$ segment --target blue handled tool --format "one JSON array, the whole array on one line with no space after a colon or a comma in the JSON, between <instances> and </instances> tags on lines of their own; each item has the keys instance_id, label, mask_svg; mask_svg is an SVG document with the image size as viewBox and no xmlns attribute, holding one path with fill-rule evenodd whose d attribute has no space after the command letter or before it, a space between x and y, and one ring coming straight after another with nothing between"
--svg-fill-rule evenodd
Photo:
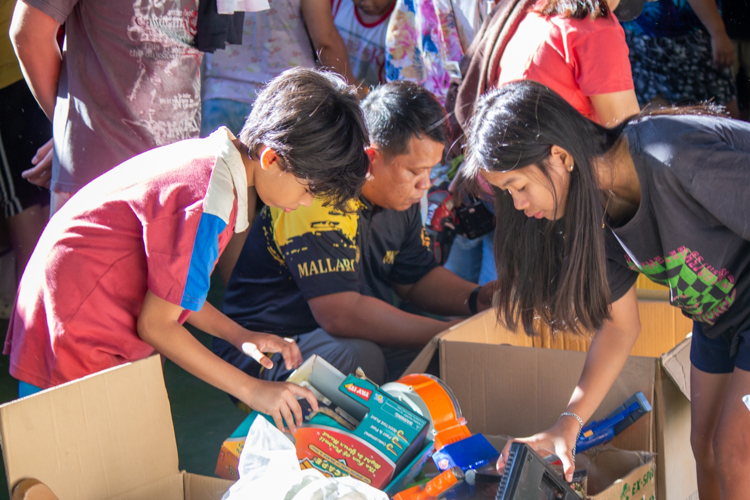
<instances>
[{"instance_id":1,"label":"blue handled tool","mask_svg":"<svg viewBox=\"0 0 750 500\"><path fill-rule=\"evenodd\" d=\"M619 434L642 416L651 411L652 407L646 399L642 392L638 392L629 398L619 407L604 419L592 422L582 428L580 436L576 444L576 452L582 452L592 447L609 441Z\"/></svg>"}]
</instances>

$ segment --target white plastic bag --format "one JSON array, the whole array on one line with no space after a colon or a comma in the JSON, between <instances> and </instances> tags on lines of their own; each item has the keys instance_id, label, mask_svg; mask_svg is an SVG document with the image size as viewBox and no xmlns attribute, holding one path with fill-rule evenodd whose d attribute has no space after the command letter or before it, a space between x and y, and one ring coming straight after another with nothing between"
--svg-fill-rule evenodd
<instances>
[{"instance_id":1,"label":"white plastic bag","mask_svg":"<svg viewBox=\"0 0 750 500\"><path fill-rule=\"evenodd\" d=\"M252 500L256 499L273 500L389 500L385 493L351 477L335 478L327 478L320 472L314 469L301 470L294 446L284 434L262 417L257 417L251 426L241 455L238 470L240 478L227 492L221 500Z\"/></svg>"}]
</instances>

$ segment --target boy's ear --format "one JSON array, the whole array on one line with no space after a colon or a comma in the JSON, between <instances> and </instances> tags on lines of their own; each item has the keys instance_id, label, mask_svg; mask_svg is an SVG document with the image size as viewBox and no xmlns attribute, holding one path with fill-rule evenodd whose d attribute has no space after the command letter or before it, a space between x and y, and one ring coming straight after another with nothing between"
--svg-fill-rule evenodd
<instances>
[{"instance_id":1,"label":"boy's ear","mask_svg":"<svg viewBox=\"0 0 750 500\"><path fill-rule=\"evenodd\" d=\"M260 156L260 165L263 170L268 170L272 164L278 160L278 156L276 152L272 149L266 146Z\"/></svg>"}]
</instances>

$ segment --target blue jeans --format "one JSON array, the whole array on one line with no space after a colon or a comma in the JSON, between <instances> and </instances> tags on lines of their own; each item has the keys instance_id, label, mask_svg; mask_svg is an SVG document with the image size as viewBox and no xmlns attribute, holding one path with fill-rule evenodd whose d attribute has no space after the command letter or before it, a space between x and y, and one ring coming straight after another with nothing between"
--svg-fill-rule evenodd
<instances>
[{"instance_id":1,"label":"blue jeans","mask_svg":"<svg viewBox=\"0 0 750 500\"><path fill-rule=\"evenodd\" d=\"M481 238L482 242L482 264L478 284L481 285L497 280L497 271L494 259L494 230Z\"/></svg>"},{"instance_id":2,"label":"blue jeans","mask_svg":"<svg viewBox=\"0 0 750 500\"><path fill-rule=\"evenodd\" d=\"M493 251L494 231L472 241L461 235L456 236L447 261L444 267L466 280L482 285L497 279Z\"/></svg>"},{"instance_id":3,"label":"blue jeans","mask_svg":"<svg viewBox=\"0 0 750 500\"><path fill-rule=\"evenodd\" d=\"M202 102L202 106L201 129L200 133L201 137L206 137L221 126L225 126L234 134L238 136L252 108L252 104L226 99L211 99Z\"/></svg>"}]
</instances>

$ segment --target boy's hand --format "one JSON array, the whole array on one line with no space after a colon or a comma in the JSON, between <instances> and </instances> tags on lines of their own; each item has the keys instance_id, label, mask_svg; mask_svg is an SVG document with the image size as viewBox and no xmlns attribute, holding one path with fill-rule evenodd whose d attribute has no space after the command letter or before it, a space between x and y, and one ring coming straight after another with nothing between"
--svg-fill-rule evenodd
<instances>
[{"instance_id":1,"label":"boy's hand","mask_svg":"<svg viewBox=\"0 0 750 500\"><path fill-rule=\"evenodd\" d=\"M284 382L272 382L256 379L257 384L253 384L251 391L244 402L257 411L271 416L279 430L284 432L284 421L292 434L296 433L297 429L303 423L302 410L295 396L305 397L315 412L318 410L318 402L311 391L292 383Z\"/></svg>"},{"instance_id":2,"label":"boy's hand","mask_svg":"<svg viewBox=\"0 0 750 500\"><path fill-rule=\"evenodd\" d=\"M283 338L276 335L253 332L248 332L243 336L240 348L244 353L250 356L267 369L271 369L274 364L264 353L281 353L287 369L297 368L302 363L303 359L299 348L294 340L289 338Z\"/></svg>"}]
</instances>

